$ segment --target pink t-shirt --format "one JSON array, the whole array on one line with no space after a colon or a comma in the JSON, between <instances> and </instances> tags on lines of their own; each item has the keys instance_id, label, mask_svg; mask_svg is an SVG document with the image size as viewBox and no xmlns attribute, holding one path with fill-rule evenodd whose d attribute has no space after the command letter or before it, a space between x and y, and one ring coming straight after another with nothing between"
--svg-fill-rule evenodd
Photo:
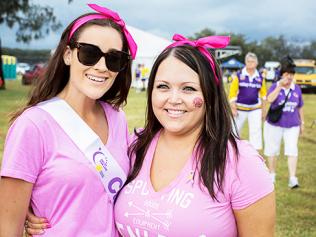
<instances>
[{"instance_id":1,"label":"pink t-shirt","mask_svg":"<svg viewBox=\"0 0 316 237\"><path fill-rule=\"evenodd\" d=\"M1 170L1 176L5 176L24 180L34 184L31 200L31 204L36 215L46 217L53 227L46 230L44 236L94 237L117 236L114 223L113 207L98 175L88 160L51 116L45 111L37 107L32 107L24 112L13 124L9 130L6 141ZM116 111L108 104L101 102L107 117L109 132L106 147L127 174L129 167L129 163L127 154L128 138L127 122L123 111Z\"/></svg>"},{"instance_id":2,"label":"pink t-shirt","mask_svg":"<svg viewBox=\"0 0 316 237\"><path fill-rule=\"evenodd\" d=\"M228 148L229 154L225 174L224 193L218 193L217 196L219 202L213 201L204 185L201 190L198 183L198 177L193 180L192 175L194 168L194 157L191 157L175 180L159 192L155 192L151 184L150 177L150 169L155 148L156 148L158 138L158 134L153 140L149 148L144 161L143 166L138 176L130 183L122 189L115 205L115 210L116 226L123 237L163 237L172 236L191 237L237 237L237 230L233 210L243 209L270 193L275 189L270 179L266 165L255 149L245 141L238 141L238 146L240 154L237 163L231 147Z\"/></svg>"}]
</instances>

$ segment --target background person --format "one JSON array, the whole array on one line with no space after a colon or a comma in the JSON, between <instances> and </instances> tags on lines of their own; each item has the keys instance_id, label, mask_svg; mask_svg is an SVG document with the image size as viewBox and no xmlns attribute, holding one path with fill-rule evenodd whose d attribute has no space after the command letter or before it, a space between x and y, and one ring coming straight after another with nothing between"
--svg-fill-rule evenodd
<instances>
[{"instance_id":1,"label":"background person","mask_svg":"<svg viewBox=\"0 0 316 237\"><path fill-rule=\"evenodd\" d=\"M229 97L231 109L234 117L238 132L239 135L246 120L248 120L249 132L249 142L253 145L255 149L260 150L262 149L262 118L265 113L262 109L264 106L264 102L266 98L266 86L265 81L261 74L257 70L258 61L257 57L254 53L248 52L245 57L245 62L246 66L239 72L238 72L236 77L234 77L230 87Z\"/></svg>"},{"instance_id":2,"label":"background person","mask_svg":"<svg viewBox=\"0 0 316 237\"><path fill-rule=\"evenodd\" d=\"M95 236L117 236L113 218L113 204L115 195L124 182L129 168L127 153L128 133L125 115L119 108L126 100L131 82L131 58L135 57L137 46L127 31L124 23L116 13L93 4L88 5L97 12L81 16L72 22L63 33L57 48L49 63L44 77L35 88L26 107L16 113L6 139L1 169L0 192L0 236L22 236L25 218L30 204L35 214L47 218L47 223L40 226L47 228L43 236ZM53 111L50 106L58 106ZM86 151L79 145L86 146Z\"/></svg>"},{"instance_id":3,"label":"background person","mask_svg":"<svg viewBox=\"0 0 316 237\"><path fill-rule=\"evenodd\" d=\"M135 84L136 92L140 92L141 88L141 64L137 64L137 67L135 69Z\"/></svg>"},{"instance_id":4,"label":"background person","mask_svg":"<svg viewBox=\"0 0 316 237\"><path fill-rule=\"evenodd\" d=\"M146 64L142 64L141 69L141 80L142 84L141 91L145 91L147 87L147 84L149 72L149 68L144 65Z\"/></svg>"},{"instance_id":5,"label":"background person","mask_svg":"<svg viewBox=\"0 0 316 237\"><path fill-rule=\"evenodd\" d=\"M268 117L264 125L264 141L265 145L264 149L264 153L268 158L269 169L273 182L275 181L276 165L276 158L280 153L280 149L282 138L284 143L284 153L288 158L289 181L288 186L291 188L295 188L299 186L298 180L296 174L298 155L298 142L299 134L303 132L304 128L304 121L303 104L304 104L300 87L294 83L295 65L293 61L290 57L286 57L281 60L281 67L280 72L281 78L269 88L267 99L273 109L274 108L279 105L284 103L286 96L289 95L283 108L280 120L274 123Z\"/></svg>"}]
</instances>

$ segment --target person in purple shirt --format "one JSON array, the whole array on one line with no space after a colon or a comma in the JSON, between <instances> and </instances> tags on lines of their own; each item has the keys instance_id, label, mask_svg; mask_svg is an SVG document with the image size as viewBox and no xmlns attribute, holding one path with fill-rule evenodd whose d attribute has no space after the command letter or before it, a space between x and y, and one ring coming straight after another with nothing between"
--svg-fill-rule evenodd
<instances>
[{"instance_id":1,"label":"person in purple shirt","mask_svg":"<svg viewBox=\"0 0 316 237\"><path fill-rule=\"evenodd\" d=\"M249 133L249 141L255 149L260 150L262 149L262 116L266 112L262 110L265 108L266 92L266 84L264 79L257 69L258 61L256 54L249 52L245 57L245 62L246 66L234 77L230 87L229 94L229 98L230 104L237 130L236 132L240 134L244 124L248 119Z\"/></svg>"},{"instance_id":2,"label":"person in purple shirt","mask_svg":"<svg viewBox=\"0 0 316 237\"><path fill-rule=\"evenodd\" d=\"M293 82L295 71L295 65L292 59L288 56L281 60L280 79L271 86L268 92L267 101L271 104L271 108L275 108L285 102L280 119L276 122L272 122L268 115L264 127L264 141L265 145L264 149L264 153L268 158L269 169L273 182L275 181L276 167L276 158L280 152L280 148L282 137L284 142L284 155L288 156L289 184L288 184L290 188L297 188L299 185L296 173L298 154L298 141L299 135L303 132L304 126L303 102L302 93L300 87Z\"/></svg>"}]
</instances>

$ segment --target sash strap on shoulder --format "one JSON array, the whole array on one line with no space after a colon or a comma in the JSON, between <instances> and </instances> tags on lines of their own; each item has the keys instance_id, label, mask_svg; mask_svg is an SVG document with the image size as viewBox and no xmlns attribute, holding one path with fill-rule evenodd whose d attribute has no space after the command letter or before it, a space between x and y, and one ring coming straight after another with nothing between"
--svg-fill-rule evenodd
<instances>
[{"instance_id":1,"label":"sash strap on shoulder","mask_svg":"<svg viewBox=\"0 0 316 237\"><path fill-rule=\"evenodd\" d=\"M90 162L94 169L97 173L104 187L112 202L114 201L118 192L126 180L126 175L121 167L102 142L98 136L82 119L71 107L66 101L65 101L56 97L49 100L38 104L37 106L49 113L81 151Z\"/></svg>"}]
</instances>

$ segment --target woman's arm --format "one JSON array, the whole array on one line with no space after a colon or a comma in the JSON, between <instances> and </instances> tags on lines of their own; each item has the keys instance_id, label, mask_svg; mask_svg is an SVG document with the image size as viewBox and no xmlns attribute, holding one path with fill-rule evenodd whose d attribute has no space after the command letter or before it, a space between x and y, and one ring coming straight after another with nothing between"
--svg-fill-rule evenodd
<instances>
[{"instance_id":1,"label":"woman's arm","mask_svg":"<svg viewBox=\"0 0 316 237\"><path fill-rule=\"evenodd\" d=\"M234 214L236 219L238 232L238 237L254 237L252 236L261 237L269 237L274 236L275 226L276 211L275 200L275 194L276 193L272 192L256 202L246 208L239 210L234 210Z\"/></svg>"},{"instance_id":2,"label":"woman's arm","mask_svg":"<svg viewBox=\"0 0 316 237\"><path fill-rule=\"evenodd\" d=\"M279 82L276 86L276 88L267 96L267 100L269 103L273 103L277 98L282 88L281 82L280 84Z\"/></svg>"},{"instance_id":3,"label":"woman's arm","mask_svg":"<svg viewBox=\"0 0 316 237\"><path fill-rule=\"evenodd\" d=\"M33 185L32 183L27 182L20 179L11 178L7 177L1 177L0 182L0 237L5 237L12 236L17 237L23 235L24 224L27 211L29 206Z\"/></svg>"},{"instance_id":4,"label":"woman's arm","mask_svg":"<svg viewBox=\"0 0 316 237\"><path fill-rule=\"evenodd\" d=\"M300 126L300 130L301 136L303 134L304 130L304 116L303 107L301 107L298 109L301 123Z\"/></svg>"}]
</instances>

